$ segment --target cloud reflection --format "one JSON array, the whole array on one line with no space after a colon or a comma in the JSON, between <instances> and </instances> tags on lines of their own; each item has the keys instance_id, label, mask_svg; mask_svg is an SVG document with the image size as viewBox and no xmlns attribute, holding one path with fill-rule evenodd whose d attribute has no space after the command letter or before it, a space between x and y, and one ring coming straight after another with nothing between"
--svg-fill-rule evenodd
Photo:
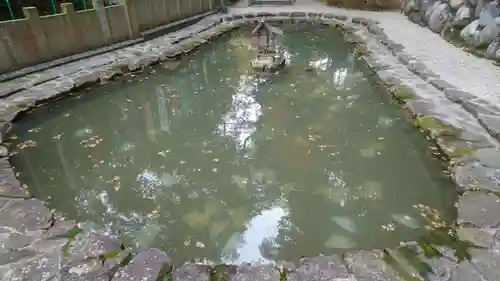
<instances>
[{"instance_id":1,"label":"cloud reflection","mask_svg":"<svg viewBox=\"0 0 500 281\"><path fill-rule=\"evenodd\" d=\"M283 227L282 223L289 214L289 210L288 206L280 201L273 204L271 208L262 211L248 222L243 233L235 233L226 244L222 251L220 258L221 262L228 264L240 264L246 262L257 262L266 263L272 261L276 255L279 247L276 241L279 235L280 228Z\"/></svg>"}]
</instances>

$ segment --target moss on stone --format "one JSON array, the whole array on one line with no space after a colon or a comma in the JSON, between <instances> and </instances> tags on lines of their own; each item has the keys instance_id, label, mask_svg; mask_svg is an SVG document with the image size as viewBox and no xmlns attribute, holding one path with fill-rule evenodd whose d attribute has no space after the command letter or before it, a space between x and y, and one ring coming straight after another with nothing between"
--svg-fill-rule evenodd
<instances>
[{"instance_id":1,"label":"moss on stone","mask_svg":"<svg viewBox=\"0 0 500 281\"><path fill-rule=\"evenodd\" d=\"M451 152L448 152L447 155L452 158L460 158L471 155L475 152L475 149L470 148L468 149L458 149Z\"/></svg>"},{"instance_id":2,"label":"moss on stone","mask_svg":"<svg viewBox=\"0 0 500 281\"><path fill-rule=\"evenodd\" d=\"M416 99L417 98L411 88L403 86L395 86L390 89L391 94L398 100L403 102L407 102L407 101Z\"/></svg>"},{"instance_id":3,"label":"moss on stone","mask_svg":"<svg viewBox=\"0 0 500 281\"><path fill-rule=\"evenodd\" d=\"M450 126L445 124L436 118L431 116L429 116L423 115L425 116L420 116L416 118L415 122L417 126L426 132L431 134L433 137L441 135L453 135L454 133L453 127Z\"/></svg>"}]
</instances>

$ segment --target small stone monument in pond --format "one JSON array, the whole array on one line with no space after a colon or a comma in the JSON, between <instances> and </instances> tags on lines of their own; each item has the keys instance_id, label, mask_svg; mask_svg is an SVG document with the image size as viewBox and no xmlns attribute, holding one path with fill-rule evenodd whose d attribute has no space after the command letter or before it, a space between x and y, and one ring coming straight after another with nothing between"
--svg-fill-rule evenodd
<instances>
[{"instance_id":1,"label":"small stone monument in pond","mask_svg":"<svg viewBox=\"0 0 500 281\"><path fill-rule=\"evenodd\" d=\"M283 35L282 30L267 23L263 17L261 20L252 32L252 36L257 40L257 44L258 52L256 57L251 61L251 65L253 69L260 71L272 71L285 65L285 58L282 53L277 50L276 41L276 36Z\"/></svg>"}]
</instances>

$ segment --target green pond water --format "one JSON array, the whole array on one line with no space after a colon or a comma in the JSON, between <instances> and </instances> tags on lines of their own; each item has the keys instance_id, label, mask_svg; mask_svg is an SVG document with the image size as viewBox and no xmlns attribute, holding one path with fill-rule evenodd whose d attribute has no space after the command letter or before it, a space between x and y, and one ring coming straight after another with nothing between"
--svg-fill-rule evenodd
<instances>
[{"instance_id":1,"label":"green pond water","mask_svg":"<svg viewBox=\"0 0 500 281\"><path fill-rule=\"evenodd\" d=\"M356 58L342 36L329 27L288 25L279 43L290 61L285 70L272 76L258 77L248 69L254 54L248 28L235 31L183 60L174 70L175 63L164 64L138 75L127 75L112 83L91 89L54 104L37 109L13 126L13 145L16 152L12 159L21 181L27 185L34 196L45 200L69 219L91 221L93 225L124 237L126 244L135 247L156 247L165 251L177 262L204 257L218 262L235 263L258 261L295 260L301 256L396 246L402 241L414 240L424 233L425 222L415 205L421 204L439 210L446 222L453 219L454 188L442 172L442 164L432 157L426 139L408 121L405 111L393 101L364 64Z\"/></svg>"}]
</instances>

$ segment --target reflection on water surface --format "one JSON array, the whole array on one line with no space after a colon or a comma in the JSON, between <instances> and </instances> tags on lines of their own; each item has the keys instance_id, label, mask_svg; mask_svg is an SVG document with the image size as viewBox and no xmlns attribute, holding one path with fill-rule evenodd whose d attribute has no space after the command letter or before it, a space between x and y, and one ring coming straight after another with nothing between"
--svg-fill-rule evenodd
<instances>
[{"instance_id":1,"label":"reflection on water surface","mask_svg":"<svg viewBox=\"0 0 500 281\"><path fill-rule=\"evenodd\" d=\"M397 245L399 241L416 239L423 232L418 203L452 214L453 192L449 182L440 175L439 164L426 155L426 140L406 122L404 112L391 103L383 89L375 84L371 75L355 58L339 34L311 27L287 27L280 43L289 57L291 65L274 77L257 77L249 71L249 62L253 55L249 48L250 40L242 30L210 46L182 62L176 72L160 67L140 75L129 75L117 81L36 111L14 127L18 152L12 159L23 182L28 184L34 195L49 200L53 207L73 219L92 221L97 226L125 236L129 245L157 247L166 251L177 261L203 257L230 263L261 260L293 260L300 256Z\"/></svg>"}]
</instances>

